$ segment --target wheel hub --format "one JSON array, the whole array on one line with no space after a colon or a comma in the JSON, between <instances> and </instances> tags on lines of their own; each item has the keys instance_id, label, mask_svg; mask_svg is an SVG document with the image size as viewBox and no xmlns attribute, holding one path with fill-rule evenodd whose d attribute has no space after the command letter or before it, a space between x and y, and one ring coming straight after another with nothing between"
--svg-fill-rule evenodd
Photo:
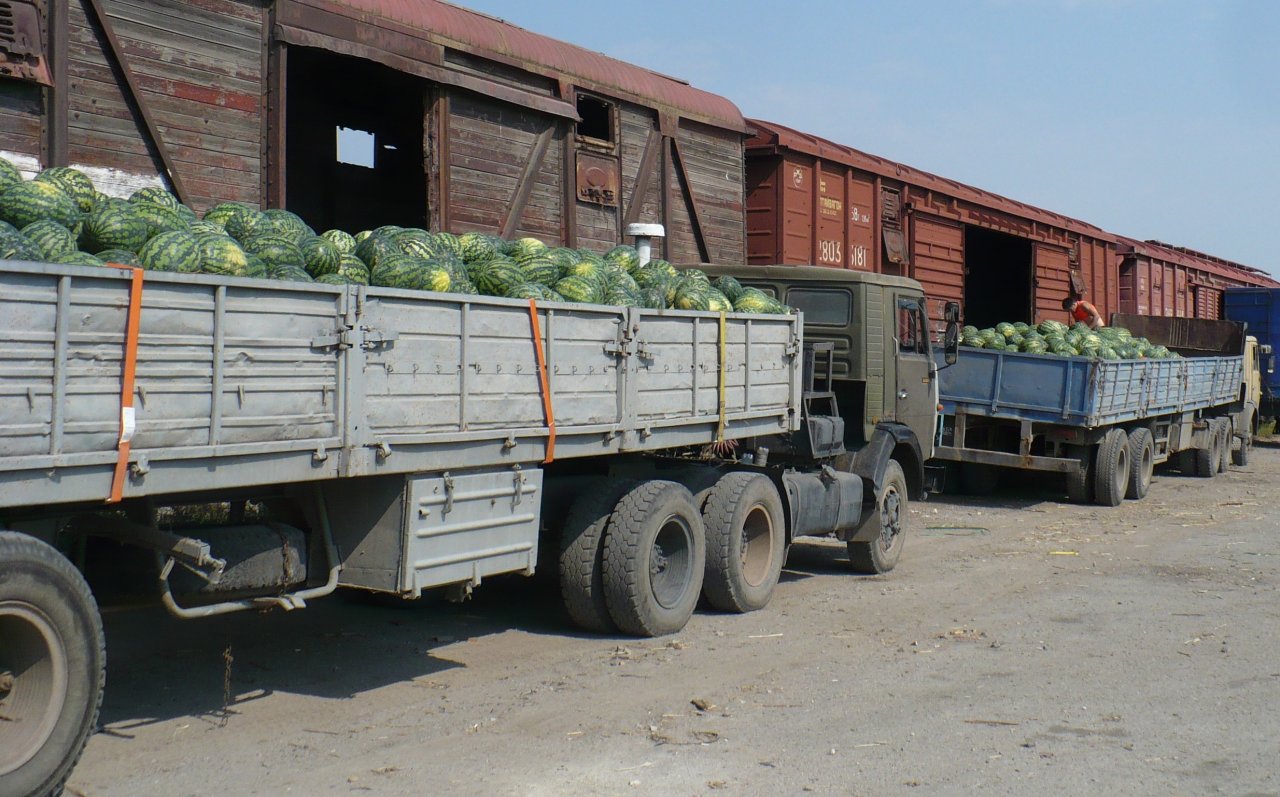
<instances>
[{"instance_id":1,"label":"wheel hub","mask_svg":"<svg viewBox=\"0 0 1280 797\"><path fill-rule=\"evenodd\" d=\"M901 531L901 498L896 489L891 486L886 492L881 507L881 524L880 543L883 549L887 551L892 547L894 540Z\"/></svg>"},{"instance_id":2,"label":"wheel hub","mask_svg":"<svg viewBox=\"0 0 1280 797\"><path fill-rule=\"evenodd\" d=\"M692 533L685 522L677 516L671 516L664 521L650 549L649 560L650 587L657 603L667 609L677 605L686 591L691 578Z\"/></svg>"},{"instance_id":3,"label":"wheel hub","mask_svg":"<svg viewBox=\"0 0 1280 797\"><path fill-rule=\"evenodd\" d=\"M0 777L15 771L33 758L50 738L65 705L68 683L68 665L64 646L52 622L37 608L24 602L0 601Z\"/></svg>"}]
</instances>

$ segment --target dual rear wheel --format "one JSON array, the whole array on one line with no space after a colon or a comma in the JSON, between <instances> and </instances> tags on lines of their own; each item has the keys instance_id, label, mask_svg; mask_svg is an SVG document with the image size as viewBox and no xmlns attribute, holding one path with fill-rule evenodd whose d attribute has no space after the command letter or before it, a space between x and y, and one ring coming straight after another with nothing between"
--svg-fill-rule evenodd
<instances>
[{"instance_id":1,"label":"dual rear wheel","mask_svg":"<svg viewBox=\"0 0 1280 797\"><path fill-rule=\"evenodd\" d=\"M765 607L773 594L785 556L785 524L781 499L772 481L761 474L732 471L700 493L701 504L684 484L663 480L633 482L607 479L582 492L570 507L562 531L559 568L562 598L572 621L586 630L604 633L618 631L639 636L657 636L679 632L688 621L702 593L716 610L746 612Z\"/></svg>"}]
</instances>

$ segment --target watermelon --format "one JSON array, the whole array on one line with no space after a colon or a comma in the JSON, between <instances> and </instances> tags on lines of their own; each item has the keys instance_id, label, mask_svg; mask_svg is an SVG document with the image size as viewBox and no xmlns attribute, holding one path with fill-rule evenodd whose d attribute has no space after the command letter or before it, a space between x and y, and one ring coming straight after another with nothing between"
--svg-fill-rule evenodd
<instances>
[{"instance_id":1,"label":"watermelon","mask_svg":"<svg viewBox=\"0 0 1280 797\"><path fill-rule=\"evenodd\" d=\"M721 292L713 288L709 288L706 292L706 296L708 305L708 310L715 312L733 312L733 305Z\"/></svg>"},{"instance_id":2,"label":"watermelon","mask_svg":"<svg viewBox=\"0 0 1280 797\"><path fill-rule=\"evenodd\" d=\"M732 276L725 275L720 277L713 282L713 286L718 290L731 302L735 302L742 294L744 290L742 285Z\"/></svg>"},{"instance_id":3,"label":"watermelon","mask_svg":"<svg viewBox=\"0 0 1280 797\"><path fill-rule=\"evenodd\" d=\"M640 288L638 292L638 306L643 308L659 310L666 309L667 305L665 295L665 291L651 287L649 288Z\"/></svg>"},{"instance_id":4,"label":"watermelon","mask_svg":"<svg viewBox=\"0 0 1280 797\"><path fill-rule=\"evenodd\" d=\"M392 234L404 231L406 228L396 225L384 225L373 229L372 234L377 235L385 235Z\"/></svg>"},{"instance_id":5,"label":"watermelon","mask_svg":"<svg viewBox=\"0 0 1280 797\"><path fill-rule=\"evenodd\" d=\"M258 211L245 207L243 211L233 213L226 219L225 228L227 233L243 244L250 238L260 235L268 234L275 229L270 219Z\"/></svg>"},{"instance_id":6,"label":"watermelon","mask_svg":"<svg viewBox=\"0 0 1280 797\"><path fill-rule=\"evenodd\" d=\"M407 230L393 236L393 241L400 252L406 255L422 259L430 259L442 254L447 254L448 250L437 244L430 234L423 231Z\"/></svg>"},{"instance_id":7,"label":"watermelon","mask_svg":"<svg viewBox=\"0 0 1280 797\"><path fill-rule=\"evenodd\" d=\"M562 270L566 269L580 261L581 257L575 250L563 247L557 247L547 251L546 255L552 258Z\"/></svg>"},{"instance_id":8,"label":"watermelon","mask_svg":"<svg viewBox=\"0 0 1280 797\"><path fill-rule=\"evenodd\" d=\"M682 273L666 260L660 259L653 259L643 267L663 272L670 278L678 278ZM704 272L698 272L705 280L706 276Z\"/></svg>"},{"instance_id":9,"label":"watermelon","mask_svg":"<svg viewBox=\"0 0 1280 797\"><path fill-rule=\"evenodd\" d=\"M203 220L220 226L225 229L233 217L244 216L257 211L241 203L233 202L224 202L214 206L205 213Z\"/></svg>"},{"instance_id":10,"label":"watermelon","mask_svg":"<svg viewBox=\"0 0 1280 797\"><path fill-rule=\"evenodd\" d=\"M497 247L491 238L483 233L473 232L468 232L459 237L459 245L461 257L465 263L481 262L491 258L497 254Z\"/></svg>"},{"instance_id":11,"label":"watermelon","mask_svg":"<svg viewBox=\"0 0 1280 797\"><path fill-rule=\"evenodd\" d=\"M138 253L139 259L145 269L159 271L168 271L186 273L193 273L201 270L202 256L200 240L194 235L184 230L163 232L150 239Z\"/></svg>"},{"instance_id":12,"label":"watermelon","mask_svg":"<svg viewBox=\"0 0 1280 797\"><path fill-rule=\"evenodd\" d=\"M370 283L379 286L406 289L445 292L450 290L452 283L448 270L431 262L406 256L391 256L386 258L370 271Z\"/></svg>"},{"instance_id":13,"label":"watermelon","mask_svg":"<svg viewBox=\"0 0 1280 797\"><path fill-rule=\"evenodd\" d=\"M357 243L357 245L369 237L373 232L369 230L365 230L357 233L353 236L353 240Z\"/></svg>"},{"instance_id":14,"label":"watermelon","mask_svg":"<svg viewBox=\"0 0 1280 797\"><path fill-rule=\"evenodd\" d=\"M639 255L635 247L628 245L619 245L605 253L604 258L606 262L613 263L617 265L623 270L629 273L640 267Z\"/></svg>"},{"instance_id":15,"label":"watermelon","mask_svg":"<svg viewBox=\"0 0 1280 797\"><path fill-rule=\"evenodd\" d=\"M527 257L518 263L527 281L539 284L549 288L554 286L562 276L562 269L553 258L547 255L535 255Z\"/></svg>"},{"instance_id":16,"label":"watermelon","mask_svg":"<svg viewBox=\"0 0 1280 797\"><path fill-rule=\"evenodd\" d=\"M275 268L289 266L303 267L304 260L302 251L295 242L288 238L278 235L269 234L254 236L241 243L245 252L259 257L271 267Z\"/></svg>"},{"instance_id":17,"label":"watermelon","mask_svg":"<svg viewBox=\"0 0 1280 797\"><path fill-rule=\"evenodd\" d=\"M271 280L302 282L313 282L312 277L299 265L290 264L278 265L273 265L268 262L268 275Z\"/></svg>"},{"instance_id":18,"label":"watermelon","mask_svg":"<svg viewBox=\"0 0 1280 797\"><path fill-rule=\"evenodd\" d=\"M733 308L735 312L762 314L782 313L781 307L777 300L760 290L752 287L748 287L743 289L737 300L733 301ZM972 337L981 342L975 328Z\"/></svg>"},{"instance_id":19,"label":"watermelon","mask_svg":"<svg viewBox=\"0 0 1280 797\"><path fill-rule=\"evenodd\" d=\"M313 280L318 284L343 285L359 284L353 280L338 273L327 273L317 277Z\"/></svg>"},{"instance_id":20,"label":"watermelon","mask_svg":"<svg viewBox=\"0 0 1280 797\"><path fill-rule=\"evenodd\" d=\"M337 274L360 284L369 284L370 272L365 264L352 254L343 254L340 258Z\"/></svg>"},{"instance_id":21,"label":"watermelon","mask_svg":"<svg viewBox=\"0 0 1280 797\"><path fill-rule=\"evenodd\" d=\"M711 310L712 289L709 284L695 278L686 278L680 282L676 288L672 306L682 310Z\"/></svg>"},{"instance_id":22,"label":"watermelon","mask_svg":"<svg viewBox=\"0 0 1280 797\"><path fill-rule=\"evenodd\" d=\"M623 286L616 285L609 288L605 295L603 302L605 304L624 307L641 307L641 301L638 288L633 290Z\"/></svg>"},{"instance_id":23,"label":"watermelon","mask_svg":"<svg viewBox=\"0 0 1280 797\"><path fill-rule=\"evenodd\" d=\"M463 248L459 238L447 232L437 232L434 236L437 251L444 253L449 253L453 256L461 259L463 256Z\"/></svg>"},{"instance_id":24,"label":"watermelon","mask_svg":"<svg viewBox=\"0 0 1280 797\"><path fill-rule=\"evenodd\" d=\"M15 183L23 182L23 177L20 171L13 163L6 159L0 157L0 192L6 186Z\"/></svg>"},{"instance_id":25,"label":"watermelon","mask_svg":"<svg viewBox=\"0 0 1280 797\"><path fill-rule=\"evenodd\" d=\"M7 235L0 240L0 260L38 261L42 260L43 256L37 247L19 234L11 237Z\"/></svg>"},{"instance_id":26,"label":"watermelon","mask_svg":"<svg viewBox=\"0 0 1280 797\"><path fill-rule=\"evenodd\" d=\"M151 229L145 218L137 213L136 206L131 203L115 199L108 199L97 206L86 218L80 237L81 247L87 251L96 251L104 249L120 249L137 253L150 237Z\"/></svg>"},{"instance_id":27,"label":"watermelon","mask_svg":"<svg viewBox=\"0 0 1280 797\"><path fill-rule=\"evenodd\" d=\"M332 229L321 233L321 237L328 241L336 246L341 254L350 254L354 252L356 244L355 238L351 235L339 229Z\"/></svg>"},{"instance_id":28,"label":"watermelon","mask_svg":"<svg viewBox=\"0 0 1280 797\"><path fill-rule=\"evenodd\" d=\"M187 223L174 210L146 202L132 203L135 215L147 224L150 237L167 232L187 230Z\"/></svg>"},{"instance_id":29,"label":"watermelon","mask_svg":"<svg viewBox=\"0 0 1280 797\"><path fill-rule=\"evenodd\" d=\"M538 239L530 237L524 237L513 241L510 250L510 255L516 260L536 254L544 254L548 248L546 244Z\"/></svg>"},{"instance_id":30,"label":"watermelon","mask_svg":"<svg viewBox=\"0 0 1280 797\"><path fill-rule=\"evenodd\" d=\"M104 265L103 261L91 254L77 250L72 250L50 260L51 262L68 265L92 266L96 266L100 267Z\"/></svg>"},{"instance_id":31,"label":"watermelon","mask_svg":"<svg viewBox=\"0 0 1280 797\"><path fill-rule=\"evenodd\" d=\"M606 269L601 261L587 259L583 259L563 269L564 277L581 277L598 283L602 291L606 289L608 281Z\"/></svg>"},{"instance_id":32,"label":"watermelon","mask_svg":"<svg viewBox=\"0 0 1280 797\"><path fill-rule=\"evenodd\" d=\"M210 236L200 238L201 265L200 270L205 273L229 276L249 276L249 263L248 256L235 240L227 236Z\"/></svg>"},{"instance_id":33,"label":"watermelon","mask_svg":"<svg viewBox=\"0 0 1280 797\"><path fill-rule=\"evenodd\" d=\"M553 289L567 301L582 303L601 303L605 297L605 290L600 281L588 276L566 276L557 282Z\"/></svg>"},{"instance_id":34,"label":"watermelon","mask_svg":"<svg viewBox=\"0 0 1280 797\"><path fill-rule=\"evenodd\" d=\"M108 249L96 253L96 257L104 263L114 263L127 266L136 267L141 267L142 263L138 258L137 254L129 250L117 249Z\"/></svg>"},{"instance_id":35,"label":"watermelon","mask_svg":"<svg viewBox=\"0 0 1280 797\"><path fill-rule=\"evenodd\" d=\"M144 203L165 208L178 213L180 203L176 196L161 187L149 186L138 189L131 194L128 201L135 204Z\"/></svg>"},{"instance_id":36,"label":"watermelon","mask_svg":"<svg viewBox=\"0 0 1280 797\"><path fill-rule=\"evenodd\" d=\"M179 204L177 208L177 214L188 226L192 223L196 222L200 220L197 214L189 207L183 204Z\"/></svg>"},{"instance_id":37,"label":"watermelon","mask_svg":"<svg viewBox=\"0 0 1280 797\"><path fill-rule=\"evenodd\" d=\"M528 281L519 266L510 258L499 256L490 260L469 266L467 270L477 290L482 294L493 296L505 296L518 285Z\"/></svg>"},{"instance_id":38,"label":"watermelon","mask_svg":"<svg viewBox=\"0 0 1280 797\"><path fill-rule=\"evenodd\" d=\"M79 212L88 212L92 210L97 201L98 193L91 180L82 172L74 168L62 166L48 167L35 176L34 180L53 184L74 201Z\"/></svg>"},{"instance_id":39,"label":"watermelon","mask_svg":"<svg viewBox=\"0 0 1280 797\"><path fill-rule=\"evenodd\" d=\"M257 278L270 278L271 267L264 261L255 255L246 253L247 267L246 272L248 277Z\"/></svg>"},{"instance_id":40,"label":"watermelon","mask_svg":"<svg viewBox=\"0 0 1280 797\"><path fill-rule=\"evenodd\" d=\"M287 238L295 243L300 244L302 240L316 233L297 215L284 209L273 208L262 211L262 215L276 235Z\"/></svg>"},{"instance_id":41,"label":"watermelon","mask_svg":"<svg viewBox=\"0 0 1280 797\"><path fill-rule=\"evenodd\" d=\"M562 297L553 290L537 283L524 283L514 287L508 294L508 298L519 299L532 299L539 302L556 301L565 301Z\"/></svg>"},{"instance_id":42,"label":"watermelon","mask_svg":"<svg viewBox=\"0 0 1280 797\"><path fill-rule=\"evenodd\" d=\"M0 218L20 229L36 221L46 219L54 221L69 229L73 228L80 219L80 212L76 203L60 188L51 181L32 181L9 185L0 196Z\"/></svg>"},{"instance_id":43,"label":"watermelon","mask_svg":"<svg viewBox=\"0 0 1280 797\"><path fill-rule=\"evenodd\" d=\"M609 288L622 288L633 293L639 291L640 287L631 275L625 272L615 273L609 281Z\"/></svg>"},{"instance_id":44,"label":"watermelon","mask_svg":"<svg viewBox=\"0 0 1280 797\"><path fill-rule=\"evenodd\" d=\"M188 230L194 234L201 235L210 234L229 237L222 226L210 221L198 219L189 223Z\"/></svg>"},{"instance_id":45,"label":"watermelon","mask_svg":"<svg viewBox=\"0 0 1280 797\"><path fill-rule=\"evenodd\" d=\"M314 277L337 272L341 261L341 252L335 244L319 236L310 236L301 242L300 248L306 270Z\"/></svg>"},{"instance_id":46,"label":"watermelon","mask_svg":"<svg viewBox=\"0 0 1280 797\"><path fill-rule=\"evenodd\" d=\"M37 248L45 259L58 263L58 258L71 252L77 251L76 239L66 227L51 220L46 219L34 222L22 228L21 234Z\"/></svg>"},{"instance_id":47,"label":"watermelon","mask_svg":"<svg viewBox=\"0 0 1280 797\"><path fill-rule=\"evenodd\" d=\"M354 252L356 256L372 269L377 266L380 260L386 257L404 255L396 243L393 235L376 233L368 236L358 244Z\"/></svg>"}]
</instances>

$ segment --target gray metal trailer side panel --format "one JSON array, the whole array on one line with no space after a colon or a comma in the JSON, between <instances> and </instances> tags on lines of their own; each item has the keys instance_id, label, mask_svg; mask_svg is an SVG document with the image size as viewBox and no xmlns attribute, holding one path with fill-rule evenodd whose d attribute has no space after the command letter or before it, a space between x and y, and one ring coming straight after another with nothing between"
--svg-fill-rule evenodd
<instances>
[{"instance_id":1,"label":"gray metal trailer side panel","mask_svg":"<svg viewBox=\"0 0 1280 797\"><path fill-rule=\"evenodd\" d=\"M527 302L374 288L273 282L148 272L144 283L135 396L137 418L124 497L375 475L506 466L543 461L549 439ZM0 263L0 507L104 500L110 490L120 428L120 396L130 284L127 271L42 264ZM537 307L557 430L555 453L557 459L710 443L715 439L719 412L719 318L710 314L553 303ZM725 321L725 437L738 438L798 429L801 380L799 317L729 315Z\"/></svg>"}]
</instances>

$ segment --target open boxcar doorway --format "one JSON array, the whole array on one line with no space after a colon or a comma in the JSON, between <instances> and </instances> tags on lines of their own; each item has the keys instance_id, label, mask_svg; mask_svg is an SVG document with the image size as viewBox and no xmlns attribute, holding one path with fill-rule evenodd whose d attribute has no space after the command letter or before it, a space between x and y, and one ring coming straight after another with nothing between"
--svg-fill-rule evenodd
<instances>
[{"instance_id":1,"label":"open boxcar doorway","mask_svg":"<svg viewBox=\"0 0 1280 797\"><path fill-rule=\"evenodd\" d=\"M352 233L388 224L417 227L427 227L427 180L424 157L424 106L428 82L365 60L302 47L291 47L288 52L286 86L285 205L318 231L337 227Z\"/></svg>"},{"instance_id":2,"label":"open boxcar doorway","mask_svg":"<svg viewBox=\"0 0 1280 797\"><path fill-rule=\"evenodd\" d=\"M964 230L964 323L981 328L990 327L1002 321L1032 323L1034 319L1033 247L1031 240L966 224Z\"/></svg>"}]
</instances>

